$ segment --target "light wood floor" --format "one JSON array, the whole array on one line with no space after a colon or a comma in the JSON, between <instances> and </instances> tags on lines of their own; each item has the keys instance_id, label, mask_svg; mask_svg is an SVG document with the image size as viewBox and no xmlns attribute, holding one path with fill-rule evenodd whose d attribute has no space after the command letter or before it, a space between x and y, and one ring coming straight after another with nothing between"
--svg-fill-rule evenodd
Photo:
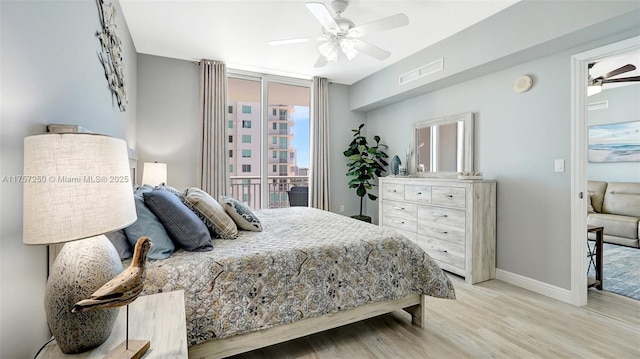
<instances>
[{"instance_id":1,"label":"light wood floor","mask_svg":"<svg viewBox=\"0 0 640 359\"><path fill-rule=\"evenodd\" d=\"M597 358L640 359L640 302L606 292L589 290L589 305L585 308L575 307L496 280L470 286L457 277L452 277L456 289L457 301L429 298L427 329L421 329L411 325L408 314L399 311L303 338L232 357L238 359L271 358L453 358Z\"/></svg>"}]
</instances>

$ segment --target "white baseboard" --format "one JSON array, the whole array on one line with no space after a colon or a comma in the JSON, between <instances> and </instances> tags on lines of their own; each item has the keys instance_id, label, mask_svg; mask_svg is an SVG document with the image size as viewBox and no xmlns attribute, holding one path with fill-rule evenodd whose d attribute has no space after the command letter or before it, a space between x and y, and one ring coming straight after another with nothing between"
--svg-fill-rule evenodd
<instances>
[{"instance_id":1,"label":"white baseboard","mask_svg":"<svg viewBox=\"0 0 640 359\"><path fill-rule=\"evenodd\" d=\"M546 283L506 271L500 269L496 269L496 279L500 280L505 282L531 291L557 300L571 304L571 291L567 289L562 288Z\"/></svg>"}]
</instances>

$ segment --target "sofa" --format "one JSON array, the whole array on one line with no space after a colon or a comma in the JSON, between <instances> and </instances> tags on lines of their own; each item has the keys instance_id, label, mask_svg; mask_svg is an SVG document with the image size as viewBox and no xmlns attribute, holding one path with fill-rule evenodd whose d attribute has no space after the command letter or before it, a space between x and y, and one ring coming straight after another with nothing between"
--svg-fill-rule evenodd
<instances>
[{"instance_id":1,"label":"sofa","mask_svg":"<svg viewBox=\"0 0 640 359\"><path fill-rule=\"evenodd\" d=\"M588 181L588 202L587 225L600 226L604 228L604 242L638 248L640 248L639 238L640 234L640 183L632 182L614 182ZM595 239L595 233L589 233L588 239Z\"/></svg>"}]
</instances>

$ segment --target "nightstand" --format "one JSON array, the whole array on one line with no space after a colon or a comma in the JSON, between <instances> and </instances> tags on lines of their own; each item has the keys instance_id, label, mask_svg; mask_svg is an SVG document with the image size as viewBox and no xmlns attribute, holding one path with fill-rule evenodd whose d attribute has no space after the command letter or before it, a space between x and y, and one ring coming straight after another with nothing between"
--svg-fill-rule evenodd
<instances>
[{"instance_id":1,"label":"nightstand","mask_svg":"<svg viewBox=\"0 0 640 359\"><path fill-rule=\"evenodd\" d=\"M187 358L188 354L186 336L186 325L184 299L183 290L138 297L129 307L129 338L150 340L151 346L142 358L146 359L157 358ZM75 359L94 358L104 358L105 355L123 342L125 338L126 322L126 307L121 307L112 333L108 340L100 346L90 351L81 354L69 355L62 353L54 341L46 346L37 358L41 359L50 358L71 358Z\"/></svg>"}]
</instances>

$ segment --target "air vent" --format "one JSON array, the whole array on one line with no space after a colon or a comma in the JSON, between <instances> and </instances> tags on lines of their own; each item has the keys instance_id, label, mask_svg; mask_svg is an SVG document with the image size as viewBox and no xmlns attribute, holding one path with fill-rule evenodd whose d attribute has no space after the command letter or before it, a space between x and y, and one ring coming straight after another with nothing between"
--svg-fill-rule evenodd
<instances>
[{"instance_id":1,"label":"air vent","mask_svg":"<svg viewBox=\"0 0 640 359\"><path fill-rule=\"evenodd\" d=\"M602 101L598 102L588 103L587 107L589 112L590 111L594 110L607 109L609 106L609 102L607 101Z\"/></svg>"},{"instance_id":2,"label":"air vent","mask_svg":"<svg viewBox=\"0 0 640 359\"><path fill-rule=\"evenodd\" d=\"M437 72L443 70L444 66L444 62L443 57L437 60L416 69L404 74L399 76L399 84L403 85L407 83L418 79Z\"/></svg>"}]
</instances>

